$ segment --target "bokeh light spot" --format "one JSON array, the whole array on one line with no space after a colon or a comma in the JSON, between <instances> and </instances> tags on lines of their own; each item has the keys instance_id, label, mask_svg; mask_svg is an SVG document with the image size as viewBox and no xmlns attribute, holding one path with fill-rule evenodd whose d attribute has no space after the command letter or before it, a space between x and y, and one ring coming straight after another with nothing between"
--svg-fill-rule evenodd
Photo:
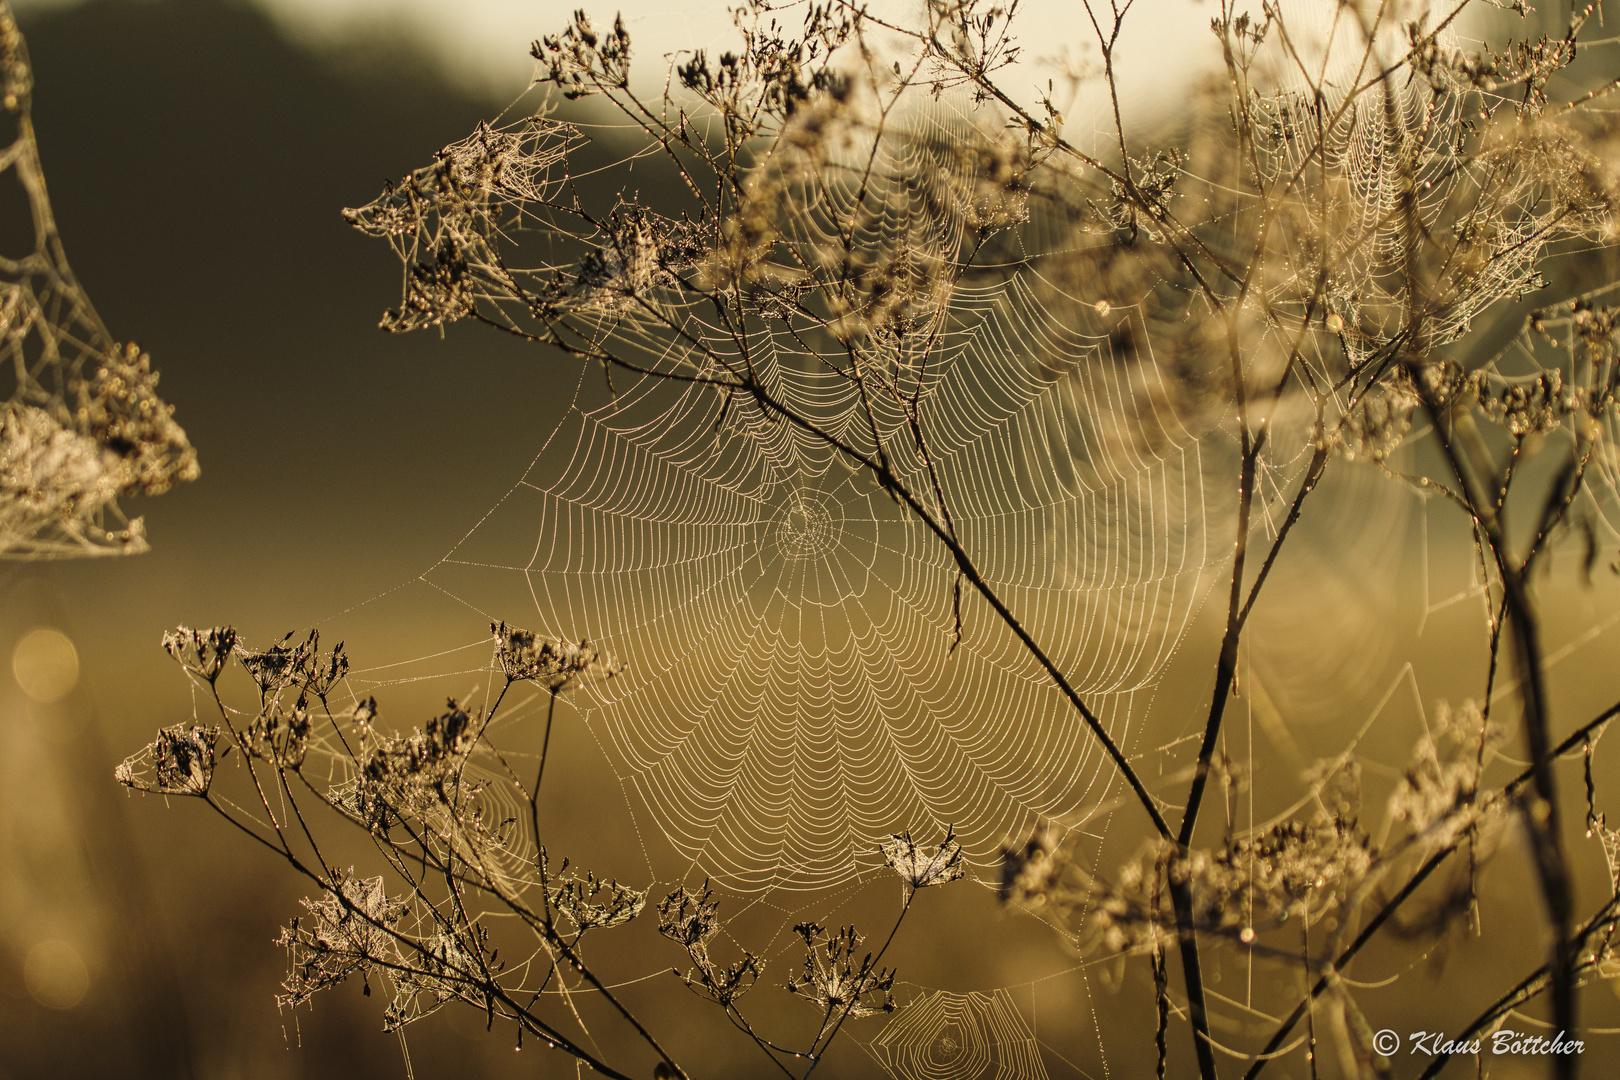
<instances>
[{"instance_id":1,"label":"bokeh light spot","mask_svg":"<svg viewBox=\"0 0 1620 1080\"><path fill-rule=\"evenodd\" d=\"M13 652L12 665L15 678L28 697L41 704L53 704L67 697L77 684L79 677L79 663L76 649L71 639L53 627L38 627L28 632L18 643Z\"/></svg>"},{"instance_id":2,"label":"bokeh light spot","mask_svg":"<svg viewBox=\"0 0 1620 1080\"><path fill-rule=\"evenodd\" d=\"M72 1009L83 999L89 987L89 972L77 950L68 941L50 940L35 945L27 954L24 964L24 978L29 993L41 1004L49 1008L60 1010Z\"/></svg>"}]
</instances>

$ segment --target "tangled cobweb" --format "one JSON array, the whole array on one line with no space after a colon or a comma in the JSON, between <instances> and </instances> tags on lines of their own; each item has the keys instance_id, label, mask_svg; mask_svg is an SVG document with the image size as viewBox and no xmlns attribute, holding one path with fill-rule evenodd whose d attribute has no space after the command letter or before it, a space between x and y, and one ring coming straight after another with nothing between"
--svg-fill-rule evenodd
<instances>
[{"instance_id":1,"label":"tangled cobweb","mask_svg":"<svg viewBox=\"0 0 1620 1080\"><path fill-rule=\"evenodd\" d=\"M14 382L9 398L0 409L0 555L17 559L129 553L146 549L141 518L125 518L118 501L129 496L159 494L199 475L195 451L156 390L158 379L148 356L136 344L119 344L106 330L68 266L48 200L30 114L33 80L23 39L8 8L0 2L0 139L11 138L0 155L0 172L10 171L28 198L33 243L19 259L0 258L0 353L9 360Z\"/></svg>"}]
</instances>

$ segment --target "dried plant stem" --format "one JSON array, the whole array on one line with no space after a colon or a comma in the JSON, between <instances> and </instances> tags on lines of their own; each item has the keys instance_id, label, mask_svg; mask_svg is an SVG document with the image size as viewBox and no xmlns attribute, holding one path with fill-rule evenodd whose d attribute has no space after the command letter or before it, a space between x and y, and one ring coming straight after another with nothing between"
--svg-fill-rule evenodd
<instances>
[{"instance_id":1,"label":"dried plant stem","mask_svg":"<svg viewBox=\"0 0 1620 1080\"><path fill-rule=\"evenodd\" d=\"M839 1013L837 1021L822 1039L822 1032L818 1032L810 1054L813 1060L799 1080L807 1080L824 1058L825 1052L857 1004L857 1000L853 997ZM911 907L918 891L908 887L901 910L883 944L876 954L864 959L861 966L862 977L869 971L876 971ZM825 1020L822 1028L825 1032Z\"/></svg>"},{"instance_id":2,"label":"dried plant stem","mask_svg":"<svg viewBox=\"0 0 1620 1080\"><path fill-rule=\"evenodd\" d=\"M1236 673L1242 627L1244 570L1256 466L1261 440L1250 441L1246 424L1243 433L1245 445L1241 470L1237 532L1233 558L1227 620L1216 668L1215 684L1182 823L1175 841L1180 852L1190 849L1226 705ZM1177 920L1178 938L1190 1018L1200 1074L1203 1080L1215 1080L1217 1073L1211 1042L1196 930L1191 881L1188 874L1178 874L1173 864L1170 871L1169 890Z\"/></svg>"},{"instance_id":3,"label":"dried plant stem","mask_svg":"<svg viewBox=\"0 0 1620 1080\"><path fill-rule=\"evenodd\" d=\"M1544 964L1528 975L1473 1020L1454 1040L1459 1043L1466 1043L1508 1012L1533 1000L1557 983L1549 966ZM1577 958L1586 941L1606 924L1612 922L1620 908L1620 895L1608 901L1576 931L1558 952ZM1441 1071L1453 1055L1448 1052L1435 1055L1418 1079L1429 1080ZM1595 960L1573 962L1572 974L1577 975L1595 966ZM1554 1059L1579 1058L1577 1054L1556 1054ZM1559 1029L1563 1033L1572 1034L1575 1029Z\"/></svg>"},{"instance_id":4,"label":"dried plant stem","mask_svg":"<svg viewBox=\"0 0 1620 1080\"><path fill-rule=\"evenodd\" d=\"M1282 1022L1261 1050L1244 1076L1244 1080L1254 1080L1282 1046L1311 1003L1330 987L1330 974L1345 970L1353 959L1398 910L1447 859L1459 849L1460 841L1446 845L1430 855L1394 895L1384 902L1351 942L1332 962L1307 995ZM1620 716L1620 703L1616 703L1593 719L1582 725L1550 752L1550 759L1555 760L1573 751L1599 730ZM1534 780L1537 770L1532 766L1519 773L1497 793L1487 796L1486 805L1505 798L1514 798L1523 787Z\"/></svg>"},{"instance_id":5,"label":"dried plant stem","mask_svg":"<svg viewBox=\"0 0 1620 1080\"><path fill-rule=\"evenodd\" d=\"M1495 502L1482 488L1455 437L1448 407L1425 389L1423 396L1439 443L1477 527L1486 540L1503 593L1507 622L1511 626L1527 747L1530 753L1534 795L1519 803L1532 840L1532 854L1554 937L1550 967L1551 993L1554 1021L1561 1031L1576 1030L1575 956L1570 936L1573 902L1549 747L1549 726L1538 620L1518 563L1509 554ZM1575 1055L1555 1055L1554 1070L1560 1080L1575 1076L1579 1066Z\"/></svg>"},{"instance_id":6,"label":"dried plant stem","mask_svg":"<svg viewBox=\"0 0 1620 1080\"><path fill-rule=\"evenodd\" d=\"M557 697L556 691L551 691L548 696L547 712L541 751L534 787L528 799L532 831L539 852L540 848L539 813L538 805L543 778L548 756L551 733Z\"/></svg>"}]
</instances>

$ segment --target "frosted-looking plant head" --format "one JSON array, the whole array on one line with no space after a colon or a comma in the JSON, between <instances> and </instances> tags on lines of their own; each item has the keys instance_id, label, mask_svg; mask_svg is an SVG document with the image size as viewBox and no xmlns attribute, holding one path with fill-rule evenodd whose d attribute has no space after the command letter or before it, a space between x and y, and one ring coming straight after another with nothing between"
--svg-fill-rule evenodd
<instances>
[{"instance_id":1,"label":"frosted-looking plant head","mask_svg":"<svg viewBox=\"0 0 1620 1080\"><path fill-rule=\"evenodd\" d=\"M215 748L220 736L220 727L181 724L160 730L154 742L119 765L114 772L115 779L131 789L157 794L172 795L207 796L218 759Z\"/></svg>"},{"instance_id":2,"label":"frosted-looking plant head","mask_svg":"<svg viewBox=\"0 0 1620 1080\"><path fill-rule=\"evenodd\" d=\"M620 925L636 917L645 906L648 890L621 885L617 880L605 880L588 871L582 874L577 870L570 871L569 862L565 859L561 871L547 887L549 903L560 914L573 923L576 931Z\"/></svg>"},{"instance_id":3,"label":"frosted-looking plant head","mask_svg":"<svg viewBox=\"0 0 1620 1080\"><path fill-rule=\"evenodd\" d=\"M400 944L393 930L404 918L410 907L405 900L387 896L383 877L357 878L352 867L339 883L340 891L327 890L320 898L301 901L308 915L293 919L276 941L288 951L291 971L283 984L285 994L278 996L278 1006L295 1009L320 991L342 983L355 973L364 977L379 966L390 972L401 967Z\"/></svg>"},{"instance_id":4,"label":"frosted-looking plant head","mask_svg":"<svg viewBox=\"0 0 1620 1080\"><path fill-rule=\"evenodd\" d=\"M935 852L929 853L926 846L916 843L908 833L893 834L879 845L884 859L908 887L914 890L955 881L966 873L961 845L948 830L945 840L940 842Z\"/></svg>"},{"instance_id":5,"label":"frosted-looking plant head","mask_svg":"<svg viewBox=\"0 0 1620 1080\"><path fill-rule=\"evenodd\" d=\"M499 622L490 626L496 642L496 658L508 681L530 681L554 693L560 692L581 682L611 678L624 671L624 665L586 641L576 642L542 638L531 632Z\"/></svg>"},{"instance_id":6,"label":"frosted-looking plant head","mask_svg":"<svg viewBox=\"0 0 1620 1080\"><path fill-rule=\"evenodd\" d=\"M825 1011L828 1016L845 1013L852 1019L892 1012L897 1008L893 996L894 974L892 970L879 968L871 952L858 961L856 955L864 939L852 926L844 926L834 934L815 923L800 923L793 929L804 941L806 951L803 972L789 979L786 989Z\"/></svg>"},{"instance_id":7,"label":"frosted-looking plant head","mask_svg":"<svg viewBox=\"0 0 1620 1080\"><path fill-rule=\"evenodd\" d=\"M0 556L15 558L64 557L138 552L146 548L141 518L126 519L117 502L131 495L155 495L199 474L195 452L156 391L158 378L147 355L134 345L113 340L67 265L46 192L30 115L33 80L22 36L8 7L0 1L0 139L8 142L0 157L0 172L9 171L26 195L31 215L31 246L18 258L0 257L0 352L9 360L14 382L0 415Z\"/></svg>"}]
</instances>

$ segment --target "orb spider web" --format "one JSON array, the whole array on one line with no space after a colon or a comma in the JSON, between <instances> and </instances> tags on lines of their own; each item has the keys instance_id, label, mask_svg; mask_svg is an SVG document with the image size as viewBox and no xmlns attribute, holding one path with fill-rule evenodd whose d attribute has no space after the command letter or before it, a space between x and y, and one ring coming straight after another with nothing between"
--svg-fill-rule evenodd
<instances>
[{"instance_id":1,"label":"orb spider web","mask_svg":"<svg viewBox=\"0 0 1620 1080\"><path fill-rule=\"evenodd\" d=\"M807 132L785 137L748 182L773 200L777 271L751 286L739 329L689 286L704 256L702 228L629 200L587 213L566 165L582 129L541 115L474 133L349 219L392 245L405 263L405 301L383 324L403 331L477 316L516 331L537 310L643 369L638 377L610 371L606 391L581 375L564 417L523 479L423 580L485 615L566 639L587 636L630 663L629 673L585 697L584 718L631 797L690 864L740 890L838 885L872 867L883 834L955 831L981 858L1040 820L1071 824L1104 801L1114 774L1063 696L1013 634L970 595L958 607L959 569L945 545L838 446L875 456L939 515L979 570L1128 752L1131 732L1229 552L1237 435L1225 403L1187 408L1186 374L1153 355L1169 319L1144 263L1133 285L1086 255L1073 218L1011 206L957 152L976 120L947 100L911 111L901 127L812 153ZM1299 378L1322 390L1280 398L1257 470L1258 528L1269 533L1327 425L1353 408L1377 325L1401 295L1328 282L1313 315L1296 273L1263 284L1279 308L1324 325L1303 338ZM1360 280L1383 257L1394 143L1428 146L1416 176L1461 174L1445 154L1453 117L1404 90L1398 133L1358 107L1327 138L1333 168L1351 180L1337 213L1351 217L1344 272ZM808 327L805 280L858 252L859 279L907 292L906 319L841 336L849 311L819 310ZM1436 345L1461 335L1474 313L1529 283L1535 245L1480 277L1434 322ZM1202 222L1239 221L1244 205L1171 154L1142 166ZM1283 133L1260 147L1269 175L1294 169L1310 119L1287 90L1257 105ZM701 384L741 370L781 406ZM549 261L520 270L518 235L538 239ZM1420 197L1425 215L1441 213L1455 179ZM974 235L1000 234L998 256L981 258ZM1178 336L1172 354L1202 347Z\"/></svg>"},{"instance_id":2,"label":"orb spider web","mask_svg":"<svg viewBox=\"0 0 1620 1080\"><path fill-rule=\"evenodd\" d=\"M603 385L586 370L529 472L423 580L485 614L562 638L588 637L630 663L627 673L575 700L630 796L695 870L738 890L833 887L878 864L876 841L894 831L955 832L981 858L1038 821L1075 821L1106 797L1112 772L1072 706L990 609L966 599L957 623L955 562L926 526L821 438L774 419L745 397L649 374ZM1227 508L1209 491L1232 454L1223 431L1191 431L1171 407L1140 307L1073 295L1039 272L1037 255L1073 237L1037 219L1020 234L1030 257L954 285L927 315L934 337L926 363L904 357L904 343L873 341L864 358L902 368L916 382L918 425L932 461L894 439L892 463L915 491L937 470L955 530L981 571L1121 741L1183 639L1229 543L1214 539ZM771 391L826 431L857 442L864 424L894 436L909 418L880 401L866 409L847 376L819 362L794 333L761 334L748 360ZM901 188L919 175L944 174L937 137L879 142L878 203L891 209L858 223L854 245L932 259L963 244L961 215L931 216ZM582 315L647 352L674 353L666 329L615 294ZM626 212L596 250L599 274L631 278L647 217ZM855 211L831 197L799 220L803 244L830 244ZM540 140L530 157L489 183L544 184L531 164L555 160L543 127L530 120L514 137ZM688 304L679 311L683 334L701 336L708 365L732 343ZM359 212L398 242L390 217L427 185ZM473 136L509 153L512 129ZM440 156L465 163L466 142Z\"/></svg>"}]
</instances>

